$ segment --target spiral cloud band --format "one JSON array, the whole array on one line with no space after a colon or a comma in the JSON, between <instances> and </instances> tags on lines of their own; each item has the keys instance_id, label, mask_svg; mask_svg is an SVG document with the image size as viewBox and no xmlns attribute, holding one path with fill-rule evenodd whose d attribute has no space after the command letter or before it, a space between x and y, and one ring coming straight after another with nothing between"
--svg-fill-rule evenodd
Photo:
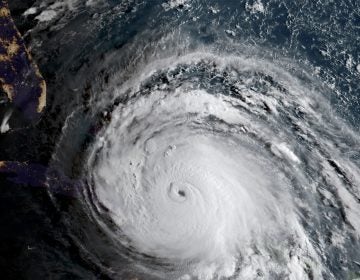
<instances>
[{"instance_id":1,"label":"spiral cloud band","mask_svg":"<svg viewBox=\"0 0 360 280\"><path fill-rule=\"evenodd\" d=\"M344 262L351 262L350 243L358 240L360 231L359 182L359 167L355 164L354 153L359 138L331 111L329 103L313 80L305 75L299 77L283 67L269 61L202 50L162 59L156 59L140 67L135 74L112 92L114 99L120 98L107 114L109 121L97 135L87 159L86 179L91 187L85 198L93 214L105 232L124 247L173 266L166 279L218 279L224 277L234 279L313 279L334 279L330 252L344 247ZM143 259L138 266L144 271L156 274L155 268ZM112 228L103 220L105 215L113 222Z\"/></svg>"}]
</instances>

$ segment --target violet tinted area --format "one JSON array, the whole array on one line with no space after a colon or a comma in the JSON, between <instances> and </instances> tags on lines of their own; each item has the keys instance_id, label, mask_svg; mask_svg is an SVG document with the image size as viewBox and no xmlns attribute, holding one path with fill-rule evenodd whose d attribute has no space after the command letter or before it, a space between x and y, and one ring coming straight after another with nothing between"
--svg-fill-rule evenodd
<instances>
[{"instance_id":1,"label":"violet tinted area","mask_svg":"<svg viewBox=\"0 0 360 280\"><path fill-rule=\"evenodd\" d=\"M16 108L20 110L26 119L30 121L37 120L45 105L45 95L46 87L45 82L40 73L36 65L32 60L30 55L25 46L24 42L11 17L8 6L7 1L1 0L0 5L0 84L2 89Z\"/></svg>"}]
</instances>

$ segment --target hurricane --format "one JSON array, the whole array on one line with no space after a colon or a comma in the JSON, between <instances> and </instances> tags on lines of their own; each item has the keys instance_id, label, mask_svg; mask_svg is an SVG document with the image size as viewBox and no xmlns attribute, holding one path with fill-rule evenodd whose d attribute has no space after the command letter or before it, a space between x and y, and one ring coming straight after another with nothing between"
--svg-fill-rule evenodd
<instances>
[{"instance_id":1,"label":"hurricane","mask_svg":"<svg viewBox=\"0 0 360 280\"><path fill-rule=\"evenodd\" d=\"M325 276L335 280L331 254L339 245L347 248L343 256L357 255L350 246L360 233L359 182L359 167L351 160L359 144L357 134L335 115L326 97L327 88L290 60L274 62L264 56L250 56L236 50L239 46L233 46L231 51L219 47L209 48L202 46L190 47L178 46L177 54L172 56L162 48L152 49L137 63L116 71L101 94L91 102L91 107L98 120L97 131L83 155L84 168L82 174L86 187L82 192L84 211L95 221L99 229L116 248L114 253L132 263L134 269L160 279L320 279Z\"/></svg>"}]
</instances>

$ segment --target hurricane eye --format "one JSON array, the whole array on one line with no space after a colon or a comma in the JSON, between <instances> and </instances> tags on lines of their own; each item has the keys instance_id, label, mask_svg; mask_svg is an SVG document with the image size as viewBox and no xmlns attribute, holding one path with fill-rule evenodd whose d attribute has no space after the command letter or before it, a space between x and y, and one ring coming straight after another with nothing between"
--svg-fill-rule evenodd
<instances>
[{"instance_id":1,"label":"hurricane eye","mask_svg":"<svg viewBox=\"0 0 360 280\"><path fill-rule=\"evenodd\" d=\"M185 197L186 196L184 191L183 190L179 190L178 193L180 196Z\"/></svg>"}]
</instances>

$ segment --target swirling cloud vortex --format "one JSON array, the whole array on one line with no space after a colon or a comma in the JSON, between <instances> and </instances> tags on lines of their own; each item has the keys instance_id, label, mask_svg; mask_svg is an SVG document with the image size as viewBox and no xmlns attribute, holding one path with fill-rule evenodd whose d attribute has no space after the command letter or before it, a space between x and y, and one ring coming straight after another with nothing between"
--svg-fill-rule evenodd
<instances>
[{"instance_id":1,"label":"swirling cloud vortex","mask_svg":"<svg viewBox=\"0 0 360 280\"><path fill-rule=\"evenodd\" d=\"M203 52L196 52L179 56L155 60L137 70L133 77L114 90L113 97L121 99L108 114L112 117L97 136L88 160L88 179L92 186L91 204L106 209L117 229L114 235L118 242L141 253L172 264L176 267L173 277L177 279L214 279L233 276L237 279L254 279L279 275L291 279L322 278L323 273L331 274L325 262L323 242L328 231L333 233L332 246L341 246L334 236L360 233L360 208L357 202L359 169L345 153L351 151L357 142L357 136L331 113L330 106L319 87L313 86L311 78L296 76L283 67L275 65L269 61ZM345 210L346 222L337 227L331 226L332 213L323 209L329 203ZM327 225L320 230L321 222Z\"/></svg>"}]
</instances>

